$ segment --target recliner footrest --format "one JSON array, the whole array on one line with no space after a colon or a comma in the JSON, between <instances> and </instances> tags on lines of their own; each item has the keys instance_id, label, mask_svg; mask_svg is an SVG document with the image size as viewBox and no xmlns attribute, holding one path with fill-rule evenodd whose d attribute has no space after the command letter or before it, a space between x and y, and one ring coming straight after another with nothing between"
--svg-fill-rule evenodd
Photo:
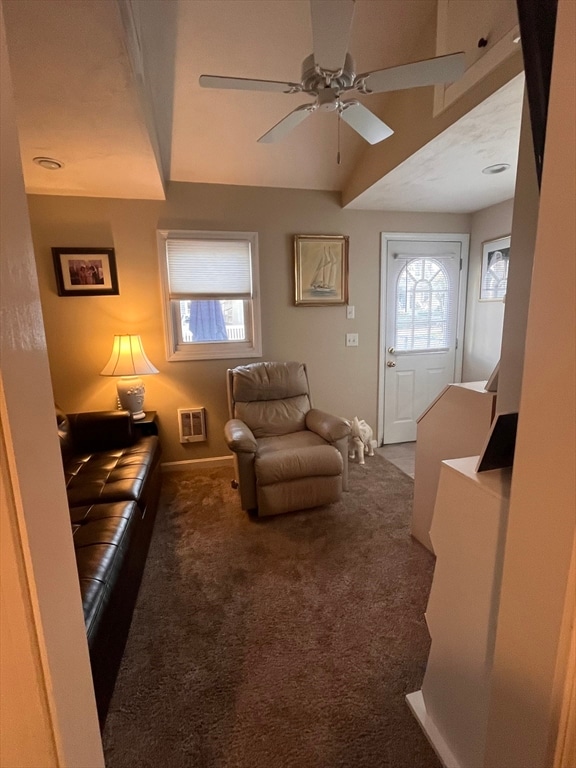
<instances>
[{"instance_id":1,"label":"recliner footrest","mask_svg":"<svg viewBox=\"0 0 576 768\"><path fill-rule=\"evenodd\" d=\"M258 485L262 486L309 477L337 476L342 474L343 464L341 455L337 449L328 445L322 445L296 449L289 449L277 451L255 458L255 471Z\"/></svg>"},{"instance_id":2,"label":"recliner footrest","mask_svg":"<svg viewBox=\"0 0 576 768\"><path fill-rule=\"evenodd\" d=\"M290 449L278 451L256 458L255 470L257 485L258 513L261 517L325 505L339 500L342 492L342 481L343 463L341 455L337 449L328 445L312 446L302 449Z\"/></svg>"}]
</instances>

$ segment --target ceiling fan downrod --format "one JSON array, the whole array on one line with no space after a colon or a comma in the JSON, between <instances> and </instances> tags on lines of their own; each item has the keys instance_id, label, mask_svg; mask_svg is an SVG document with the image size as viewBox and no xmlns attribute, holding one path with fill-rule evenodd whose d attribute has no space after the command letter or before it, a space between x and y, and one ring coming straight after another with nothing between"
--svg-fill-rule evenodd
<instances>
[{"instance_id":1,"label":"ceiling fan downrod","mask_svg":"<svg viewBox=\"0 0 576 768\"><path fill-rule=\"evenodd\" d=\"M340 134L341 126L341 108L338 109L337 124L337 165L340 166L341 164L341 153L340 148L341 144L340 142L341 132Z\"/></svg>"}]
</instances>

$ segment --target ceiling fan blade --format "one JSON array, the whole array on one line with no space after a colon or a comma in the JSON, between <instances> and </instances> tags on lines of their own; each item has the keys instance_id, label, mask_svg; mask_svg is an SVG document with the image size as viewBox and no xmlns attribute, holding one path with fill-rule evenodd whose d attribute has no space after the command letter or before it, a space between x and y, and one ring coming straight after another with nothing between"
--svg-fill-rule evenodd
<instances>
[{"instance_id":1,"label":"ceiling fan blade","mask_svg":"<svg viewBox=\"0 0 576 768\"><path fill-rule=\"evenodd\" d=\"M354 11L355 0L310 0L312 24L314 60L317 66L326 71L335 72L343 68L345 61Z\"/></svg>"},{"instance_id":2,"label":"ceiling fan blade","mask_svg":"<svg viewBox=\"0 0 576 768\"><path fill-rule=\"evenodd\" d=\"M465 54L461 52L367 73L358 76L355 81L359 86L359 90L364 93L379 93L455 81L461 77L465 70Z\"/></svg>"},{"instance_id":3,"label":"ceiling fan blade","mask_svg":"<svg viewBox=\"0 0 576 768\"><path fill-rule=\"evenodd\" d=\"M271 91L287 93L293 93L302 91L301 84L285 82L243 78L208 75L201 75L199 79L200 86L207 88L243 90L266 91Z\"/></svg>"},{"instance_id":4,"label":"ceiling fan blade","mask_svg":"<svg viewBox=\"0 0 576 768\"><path fill-rule=\"evenodd\" d=\"M365 139L369 144L375 144L387 138L395 132L392 129L359 102L355 101L342 102L341 118Z\"/></svg>"},{"instance_id":5,"label":"ceiling fan blade","mask_svg":"<svg viewBox=\"0 0 576 768\"><path fill-rule=\"evenodd\" d=\"M317 104L306 104L298 107L282 119L277 124L258 139L258 143L273 143L282 139L292 130L317 109Z\"/></svg>"}]
</instances>

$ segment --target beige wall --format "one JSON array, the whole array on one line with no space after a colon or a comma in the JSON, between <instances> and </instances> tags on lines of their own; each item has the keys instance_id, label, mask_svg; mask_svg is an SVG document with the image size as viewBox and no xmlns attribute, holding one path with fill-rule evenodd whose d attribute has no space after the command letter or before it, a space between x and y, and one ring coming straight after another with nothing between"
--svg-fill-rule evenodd
<instances>
[{"instance_id":1,"label":"beige wall","mask_svg":"<svg viewBox=\"0 0 576 768\"><path fill-rule=\"evenodd\" d=\"M483 242L511 234L513 203L512 199L479 211L471 216L470 251L464 349L463 381L481 381L489 378L500 357L504 311L503 301L479 301L480 289L482 254L482 246Z\"/></svg>"},{"instance_id":2,"label":"beige wall","mask_svg":"<svg viewBox=\"0 0 576 768\"><path fill-rule=\"evenodd\" d=\"M378 358L379 274L380 231L468 233L469 215L452 215L342 211L337 193L248 187L170 183L167 202L30 196L29 201L55 397L66 411L115 407L114 380L98 376L110 353L113 333L140 332L148 355L161 374L146 378L146 406L159 412L165 462L227 454L222 433L227 414L224 371L231 365L249 361L166 362L160 297L156 229L163 228L258 231L259 241L263 328L263 359L295 359L307 362L315 405L350 418L357 414L376 426ZM350 235L350 303L356 306L356 320L346 320L345 307L294 307L292 235L299 233L344 234ZM115 246L121 294L117 297L57 297L50 246ZM208 442L181 446L178 440L176 408L201 405L207 408ZM359 348L345 348L345 332L359 332Z\"/></svg>"},{"instance_id":3,"label":"beige wall","mask_svg":"<svg viewBox=\"0 0 576 768\"><path fill-rule=\"evenodd\" d=\"M3 318L0 327L0 484L1 571L0 588L0 765L10 768L51 768L57 766L96 768L104 765L89 664L88 652L54 412L43 323L21 165L9 65L6 54L2 8L0 4L0 142L0 186L2 201L0 212L0 300Z\"/></svg>"},{"instance_id":4,"label":"beige wall","mask_svg":"<svg viewBox=\"0 0 576 768\"><path fill-rule=\"evenodd\" d=\"M504 318L496 410L500 413L517 412L519 408L522 384L528 312L533 271L534 253L540 202L527 97L525 93L520 138L518 165L514 203L509 272Z\"/></svg>"},{"instance_id":5,"label":"beige wall","mask_svg":"<svg viewBox=\"0 0 576 768\"><path fill-rule=\"evenodd\" d=\"M563 686L567 650L562 631L567 600L574 608L574 592L568 593L570 564L576 521L575 503L576 493L576 313L576 230L574 214L576 207L576 97L574 74L574 41L576 37L576 6L572 0L559 0L543 174L532 284L530 293L519 418L494 661L493 688L485 765L490 768L497 766L521 766L525 768L548 768L552 765Z\"/></svg>"}]
</instances>

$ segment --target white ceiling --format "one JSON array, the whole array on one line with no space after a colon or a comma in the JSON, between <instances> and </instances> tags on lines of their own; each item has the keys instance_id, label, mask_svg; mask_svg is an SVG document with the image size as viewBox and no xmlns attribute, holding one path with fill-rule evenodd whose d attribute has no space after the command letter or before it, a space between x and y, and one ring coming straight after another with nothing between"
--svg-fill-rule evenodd
<instances>
[{"instance_id":1,"label":"white ceiling","mask_svg":"<svg viewBox=\"0 0 576 768\"><path fill-rule=\"evenodd\" d=\"M127 40L120 10L123 5L109 0L3 0L19 124L25 181L28 192L156 199L164 197L164 177L178 181L340 190L367 146L345 123L341 128L342 165L337 166L337 115L315 113L280 144L258 145L256 139L298 104L309 101L301 95L200 89L197 78L204 73L256 78L299 81L301 60L312 51L308 0L146 0L135 5L142 49ZM512 82L358 197L349 207L374 209L474 211L513 196L522 86ZM436 0L357 0L350 49L359 71L368 71L422 58L422 40L430 41L435 23ZM394 127L394 115L386 112L386 97L367 96L362 101ZM515 171L483 178L477 169L493 162L509 162ZM37 155L59 158L65 165L61 171L46 171L31 161Z\"/></svg>"},{"instance_id":2,"label":"white ceiling","mask_svg":"<svg viewBox=\"0 0 576 768\"><path fill-rule=\"evenodd\" d=\"M524 75L520 74L386 175L347 206L351 208L381 210L470 213L513 197L516 178L520 125L524 87ZM496 175L482 174L483 168L498 164L509 164L509 170Z\"/></svg>"},{"instance_id":3,"label":"white ceiling","mask_svg":"<svg viewBox=\"0 0 576 768\"><path fill-rule=\"evenodd\" d=\"M27 192L139 198L162 198L164 194L161 178L136 91L129 58L123 40L123 30L116 4L107 0L5 0L3 4L7 31L7 38L15 97L25 183ZM65 167L59 171L47 171L31 162L35 156L50 156L62 161Z\"/></svg>"}]
</instances>

